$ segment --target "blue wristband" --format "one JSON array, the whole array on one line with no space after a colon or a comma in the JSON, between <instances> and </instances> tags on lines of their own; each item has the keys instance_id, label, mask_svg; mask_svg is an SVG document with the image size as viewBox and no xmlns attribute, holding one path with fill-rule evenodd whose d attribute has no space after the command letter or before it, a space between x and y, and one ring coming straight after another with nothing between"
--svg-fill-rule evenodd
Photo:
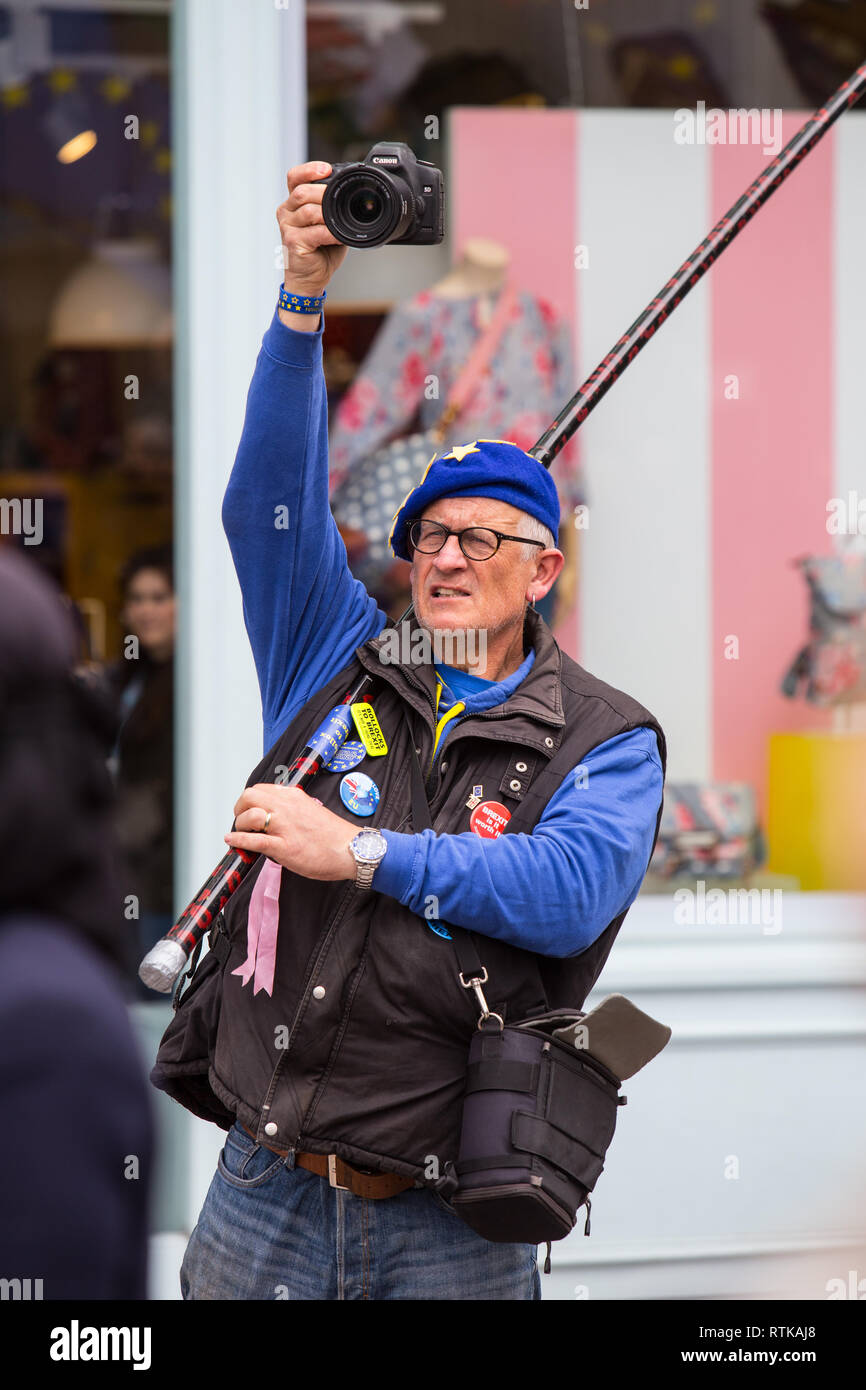
<instances>
[{"instance_id":1,"label":"blue wristband","mask_svg":"<svg viewBox=\"0 0 866 1390\"><path fill-rule=\"evenodd\" d=\"M279 307L287 311L309 314L321 312L327 292L323 290L321 295L304 297L287 293L284 287L281 287L279 294Z\"/></svg>"}]
</instances>

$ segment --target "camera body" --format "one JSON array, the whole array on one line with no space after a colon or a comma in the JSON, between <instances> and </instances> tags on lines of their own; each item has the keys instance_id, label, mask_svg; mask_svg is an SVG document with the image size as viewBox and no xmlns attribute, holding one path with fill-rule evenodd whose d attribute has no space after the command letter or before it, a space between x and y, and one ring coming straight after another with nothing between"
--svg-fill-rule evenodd
<instances>
[{"instance_id":1,"label":"camera body","mask_svg":"<svg viewBox=\"0 0 866 1390\"><path fill-rule=\"evenodd\" d=\"M430 162L418 159L407 144L400 142L378 142L362 162L334 164L331 175L316 181L326 184L322 205L324 222L333 235L346 245L359 248L392 245L432 245L440 243L444 236L444 185L441 171Z\"/></svg>"}]
</instances>

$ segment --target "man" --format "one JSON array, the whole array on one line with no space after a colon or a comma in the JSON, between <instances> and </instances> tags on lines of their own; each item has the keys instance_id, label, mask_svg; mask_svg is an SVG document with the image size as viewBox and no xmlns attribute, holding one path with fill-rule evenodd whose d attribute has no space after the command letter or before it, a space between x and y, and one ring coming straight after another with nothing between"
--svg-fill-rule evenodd
<instances>
[{"instance_id":1,"label":"man","mask_svg":"<svg viewBox=\"0 0 866 1390\"><path fill-rule=\"evenodd\" d=\"M531 606L550 589L564 561L556 543L560 506L548 471L509 441L472 441L443 450L393 519L392 549L412 562L412 644L395 649L382 612L347 568L345 550L328 508L326 395L321 365L323 319L317 302L347 250L329 234L321 216L322 185L308 182L329 168L309 163L288 172L289 197L278 211L286 260L285 301L265 335L248 398L244 429L223 509L262 692L265 756L237 803L228 844L264 855L233 897L160 1049L154 1082L230 1132L180 1273L184 1298L401 1299L539 1299L535 1246L487 1242L462 1223L436 1185L457 1155L468 1046L478 1017L472 992L462 987L447 923L472 928L488 971L488 1006L510 1020L584 1003L645 873L660 822L665 738L649 711L584 671L563 653ZM365 671L373 676L374 751L356 739L315 779L314 795L280 784L305 745ZM444 661L432 638L451 629L475 635L479 659ZM416 756L424 772L432 829L413 824L409 772ZM373 828L372 851L356 838Z\"/></svg>"}]
</instances>

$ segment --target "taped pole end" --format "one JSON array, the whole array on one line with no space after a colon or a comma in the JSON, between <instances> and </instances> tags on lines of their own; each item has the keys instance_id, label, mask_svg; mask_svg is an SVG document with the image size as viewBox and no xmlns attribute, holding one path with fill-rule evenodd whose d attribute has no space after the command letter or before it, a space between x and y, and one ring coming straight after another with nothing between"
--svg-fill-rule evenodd
<instances>
[{"instance_id":1,"label":"taped pole end","mask_svg":"<svg viewBox=\"0 0 866 1390\"><path fill-rule=\"evenodd\" d=\"M174 940L165 938L157 942L141 963L138 973L139 977L148 988L167 994L171 992L188 959L182 947Z\"/></svg>"}]
</instances>

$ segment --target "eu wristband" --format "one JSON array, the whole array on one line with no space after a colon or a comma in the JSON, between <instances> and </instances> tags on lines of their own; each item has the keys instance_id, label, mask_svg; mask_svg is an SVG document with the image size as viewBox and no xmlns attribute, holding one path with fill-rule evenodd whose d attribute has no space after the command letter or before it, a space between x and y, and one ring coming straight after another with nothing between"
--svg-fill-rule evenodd
<instances>
[{"instance_id":1,"label":"eu wristband","mask_svg":"<svg viewBox=\"0 0 866 1390\"><path fill-rule=\"evenodd\" d=\"M279 295L279 308L288 311L307 314L317 314L322 310L327 291L323 290L320 296L301 296L288 293L282 286Z\"/></svg>"}]
</instances>

